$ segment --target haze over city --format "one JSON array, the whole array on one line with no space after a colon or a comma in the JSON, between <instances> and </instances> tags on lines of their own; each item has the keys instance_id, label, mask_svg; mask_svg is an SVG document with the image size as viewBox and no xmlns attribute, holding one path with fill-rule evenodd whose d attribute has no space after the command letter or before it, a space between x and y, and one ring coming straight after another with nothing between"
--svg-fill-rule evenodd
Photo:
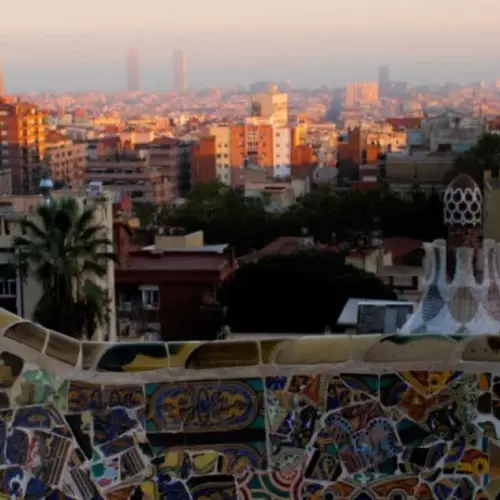
<instances>
[{"instance_id":1,"label":"haze over city","mask_svg":"<svg viewBox=\"0 0 500 500\"><path fill-rule=\"evenodd\" d=\"M140 53L143 91L169 90L171 81L171 54L174 49L183 48L187 59L187 82L194 88L218 85L248 84L261 79L288 80L296 87L340 84L355 80L375 80L377 64L390 64L393 76L413 84L453 82L464 83L475 80L496 78L500 51L500 35L495 24L500 15L500 4L495 0L463 0L459 9L449 0L425 0L411 5L393 0L385 0L383 4L364 0L348 3L339 3L326 0L310 0L304 8L293 8L284 0L253 0L251 7L222 0L207 2L200 0L145 0L139 4L130 0L86 0L85 5L59 0L24 0L3 0L3 17L7 20L0 35L0 53L5 79L11 92L47 91L115 91L125 88L124 57L129 47L136 47Z\"/></svg>"}]
</instances>

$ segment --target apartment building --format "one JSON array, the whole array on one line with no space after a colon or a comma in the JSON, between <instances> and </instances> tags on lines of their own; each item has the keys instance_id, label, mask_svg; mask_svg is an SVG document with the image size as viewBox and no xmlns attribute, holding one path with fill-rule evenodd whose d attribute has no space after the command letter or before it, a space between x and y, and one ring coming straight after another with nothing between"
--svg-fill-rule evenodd
<instances>
[{"instance_id":1,"label":"apartment building","mask_svg":"<svg viewBox=\"0 0 500 500\"><path fill-rule=\"evenodd\" d=\"M268 177L289 177L291 173L291 166L294 158L298 158L298 154L293 149L305 144L305 134L303 126L293 127L284 127L273 125L268 120L251 118L239 124L229 125L222 125L211 127L195 149L195 155L193 163L193 175L199 179L211 177L217 179L227 185L240 186L244 185L244 167L249 166L254 166L266 169ZM212 148L214 156L213 165L210 159Z\"/></svg>"},{"instance_id":2,"label":"apartment building","mask_svg":"<svg viewBox=\"0 0 500 500\"><path fill-rule=\"evenodd\" d=\"M361 83L350 83L345 86L345 107L370 106L379 104L379 90L377 82L365 82Z\"/></svg>"},{"instance_id":3,"label":"apartment building","mask_svg":"<svg viewBox=\"0 0 500 500\"><path fill-rule=\"evenodd\" d=\"M213 139L215 166L215 178L228 185L232 185L232 178L231 174L232 170L232 160L230 156L231 130L231 126L216 126L209 129L209 134ZM204 143L205 164L205 171L207 175L212 173L211 169L208 165L208 154L212 147L212 145L208 146L209 142ZM239 166L243 164L243 158L236 158L236 166Z\"/></svg>"},{"instance_id":4,"label":"apartment building","mask_svg":"<svg viewBox=\"0 0 500 500\"><path fill-rule=\"evenodd\" d=\"M278 93L276 85L272 85L268 92L256 94L252 96L251 107L251 116L262 118L269 120L273 124L280 127L286 127L288 124L288 94L284 93Z\"/></svg>"},{"instance_id":5,"label":"apartment building","mask_svg":"<svg viewBox=\"0 0 500 500\"><path fill-rule=\"evenodd\" d=\"M224 166L222 166L222 172L217 167L216 149L217 139L215 136L210 135L201 137L197 144L193 145L193 157L191 171L191 181L192 185L205 182L210 182L216 179L224 179L223 174L227 173L226 183L229 183L229 165L224 172Z\"/></svg>"},{"instance_id":6,"label":"apartment building","mask_svg":"<svg viewBox=\"0 0 500 500\"><path fill-rule=\"evenodd\" d=\"M291 173L291 134L292 136L290 127L274 127L273 134L273 171L274 177L289 177Z\"/></svg>"},{"instance_id":7,"label":"apartment building","mask_svg":"<svg viewBox=\"0 0 500 500\"><path fill-rule=\"evenodd\" d=\"M191 165L192 159L193 141L186 141L168 137L156 138L151 144L137 146L142 150L146 150L149 156L151 166L156 168L167 180L170 186L170 199L174 199L186 196L190 189L191 185Z\"/></svg>"},{"instance_id":8,"label":"apartment building","mask_svg":"<svg viewBox=\"0 0 500 500\"><path fill-rule=\"evenodd\" d=\"M36 221L36 206L41 203L42 199L40 195L14 195L0 198L0 306L26 319L31 320L36 305L42 292L40 285L34 276L28 275L23 281L19 274L9 272L12 257L11 253L13 240L19 233L19 220L28 217ZM55 199L65 196L75 197L82 206L91 204L96 207L95 216L96 223L104 225L107 238L113 239L113 202L112 195L108 192L102 191L96 192L55 191L50 195ZM108 323L102 328L97 331L94 340L100 341L107 340L116 341L115 264L109 260L106 277L96 282L107 290L110 303Z\"/></svg>"},{"instance_id":9,"label":"apartment building","mask_svg":"<svg viewBox=\"0 0 500 500\"><path fill-rule=\"evenodd\" d=\"M87 186L102 186L109 192L124 194L134 202L147 202L162 205L173 199L173 187L164 173L158 168L152 166L147 155L141 155L134 153L120 154L105 159L88 161L85 168L84 181Z\"/></svg>"},{"instance_id":10,"label":"apartment building","mask_svg":"<svg viewBox=\"0 0 500 500\"><path fill-rule=\"evenodd\" d=\"M19 100L12 102L0 97L0 168L6 167L10 168L12 176L12 191L17 194L27 194L37 192L40 178L39 171L39 164L45 152L45 127L40 110L34 105Z\"/></svg>"},{"instance_id":11,"label":"apartment building","mask_svg":"<svg viewBox=\"0 0 500 500\"><path fill-rule=\"evenodd\" d=\"M52 131L46 134L46 149L43 161L46 166L49 170L53 182L72 189L79 189L83 187L86 162L87 160L87 146L82 143L75 143L58 132Z\"/></svg>"},{"instance_id":12,"label":"apartment building","mask_svg":"<svg viewBox=\"0 0 500 500\"><path fill-rule=\"evenodd\" d=\"M378 170L379 176L387 182L392 192L396 193L402 196L412 192L413 187L417 184L421 190L429 193L433 191L444 191L446 184L445 180L447 175L453 168L455 156L452 153L442 152L417 151L412 153L387 153L384 158L379 161Z\"/></svg>"},{"instance_id":13,"label":"apartment building","mask_svg":"<svg viewBox=\"0 0 500 500\"><path fill-rule=\"evenodd\" d=\"M116 292L118 307L118 330L120 337L129 339L137 338L172 341L213 340L224 324L224 314L222 305L218 301L219 292L236 268L236 262L233 251L227 244L205 245L203 232L186 233L182 230L162 232L155 235L154 244L147 247L131 249L130 236L127 231L123 230L121 240L116 238L119 261L116 270Z\"/></svg>"},{"instance_id":14,"label":"apartment building","mask_svg":"<svg viewBox=\"0 0 500 500\"><path fill-rule=\"evenodd\" d=\"M12 173L11 168L7 167L0 167L0 196L8 196L12 195Z\"/></svg>"}]
</instances>

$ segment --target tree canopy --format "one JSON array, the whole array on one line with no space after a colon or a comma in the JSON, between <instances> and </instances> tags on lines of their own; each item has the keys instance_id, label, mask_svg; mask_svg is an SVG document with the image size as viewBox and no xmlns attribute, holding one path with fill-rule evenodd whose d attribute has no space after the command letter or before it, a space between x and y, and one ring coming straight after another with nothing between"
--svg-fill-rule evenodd
<instances>
[{"instance_id":1,"label":"tree canopy","mask_svg":"<svg viewBox=\"0 0 500 500\"><path fill-rule=\"evenodd\" d=\"M107 277L107 263L116 258L112 248L113 243L108 237L105 227L96 220L96 210L91 206L82 207L75 198L52 199L49 204L42 204L37 207L35 217L30 217L21 221L21 233L13 239L13 249L16 268L20 270L22 278L34 277L42 287L42 294L34 310L33 319L46 327L73 337L91 337L99 326L104 325L107 321L109 300L107 292L99 281Z\"/></svg>"},{"instance_id":2,"label":"tree canopy","mask_svg":"<svg viewBox=\"0 0 500 500\"><path fill-rule=\"evenodd\" d=\"M245 264L236 271L226 289L226 300L228 320L231 330L241 332L270 333L322 333L327 326L333 331L339 331L336 322L347 300L352 297L394 300L398 299L392 289L381 282L376 276L344 263L343 259L336 253L322 253L315 251L305 251L294 254L270 256L253 263Z\"/></svg>"},{"instance_id":3,"label":"tree canopy","mask_svg":"<svg viewBox=\"0 0 500 500\"><path fill-rule=\"evenodd\" d=\"M454 167L447 176L447 180L450 180L460 173L465 173L471 176L482 189L484 182L484 171L492 172L492 176L498 176L500 172L500 135L497 134L485 133L479 139L475 145L465 152L457 156Z\"/></svg>"},{"instance_id":4,"label":"tree canopy","mask_svg":"<svg viewBox=\"0 0 500 500\"><path fill-rule=\"evenodd\" d=\"M189 231L203 230L207 244L230 243L236 250L237 255L242 255L264 246L279 236L299 236L306 228L309 235L321 242L330 243L334 236L341 241L351 238L353 234L368 233L378 229L386 236L399 236L425 240L430 240L444 236L445 231L442 219L442 206L440 198L436 193L427 197L418 191L409 199L402 199L382 189L368 192L351 191L339 196L330 186L321 186L300 198L289 209L279 213L267 212L264 200L245 197L242 189L234 189L217 182L195 185L185 204L175 207L165 206L149 218L151 224L182 227Z\"/></svg>"}]
</instances>

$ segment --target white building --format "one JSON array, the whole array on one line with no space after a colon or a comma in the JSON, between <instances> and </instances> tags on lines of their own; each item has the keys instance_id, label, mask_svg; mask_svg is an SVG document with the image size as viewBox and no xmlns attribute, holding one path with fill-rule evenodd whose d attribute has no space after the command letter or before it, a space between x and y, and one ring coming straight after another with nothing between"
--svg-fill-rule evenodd
<instances>
[{"instance_id":1,"label":"white building","mask_svg":"<svg viewBox=\"0 0 500 500\"><path fill-rule=\"evenodd\" d=\"M290 163L291 165L291 134L290 127L273 127L273 172L274 177L289 177L291 172Z\"/></svg>"},{"instance_id":2,"label":"white building","mask_svg":"<svg viewBox=\"0 0 500 500\"><path fill-rule=\"evenodd\" d=\"M232 182L231 176L230 141L230 126L217 126L215 127L211 127L209 133L215 137L216 174L219 181L230 186Z\"/></svg>"},{"instance_id":3,"label":"white building","mask_svg":"<svg viewBox=\"0 0 500 500\"><path fill-rule=\"evenodd\" d=\"M288 125L288 94L284 93L278 93L275 86L272 86L267 93L260 93L253 96L251 105L252 109L252 116L262 117L270 120L274 125L282 127Z\"/></svg>"}]
</instances>

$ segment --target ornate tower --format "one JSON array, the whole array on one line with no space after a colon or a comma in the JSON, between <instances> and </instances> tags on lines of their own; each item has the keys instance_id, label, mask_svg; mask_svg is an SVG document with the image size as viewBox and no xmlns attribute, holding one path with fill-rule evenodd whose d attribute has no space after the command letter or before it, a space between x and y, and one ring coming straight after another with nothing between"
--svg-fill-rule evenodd
<instances>
[{"instance_id":1,"label":"ornate tower","mask_svg":"<svg viewBox=\"0 0 500 500\"><path fill-rule=\"evenodd\" d=\"M426 265L422 299L416 311L402 328L401 333L458 335L493 334L500 334L500 275L499 270L500 254L499 245L492 240L485 240L481 248L479 239L482 220L482 196L479 188L469 175L460 175L447 186L444 197L444 220L448 227L448 241L440 240L424 244L426 255L425 261ZM474 264L480 257L483 261L481 277L477 275Z\"/></svg>"},{"instance_id":2,"label":"ornate tower","mask_svg":"<svg viewBox=\"0 0 500 500\"><path fill-rule=\"evenodd\" d=\"M451 181L445 191L444 198L444 221L448 228L448 245L447 266L448 276L453 277L456 268L455 261L455 250L462 247L478 249L480 232L482 223L482 205L483 201L481 191L475 182L469 175L461 174Z\"/></svg>"}]
</instances>

